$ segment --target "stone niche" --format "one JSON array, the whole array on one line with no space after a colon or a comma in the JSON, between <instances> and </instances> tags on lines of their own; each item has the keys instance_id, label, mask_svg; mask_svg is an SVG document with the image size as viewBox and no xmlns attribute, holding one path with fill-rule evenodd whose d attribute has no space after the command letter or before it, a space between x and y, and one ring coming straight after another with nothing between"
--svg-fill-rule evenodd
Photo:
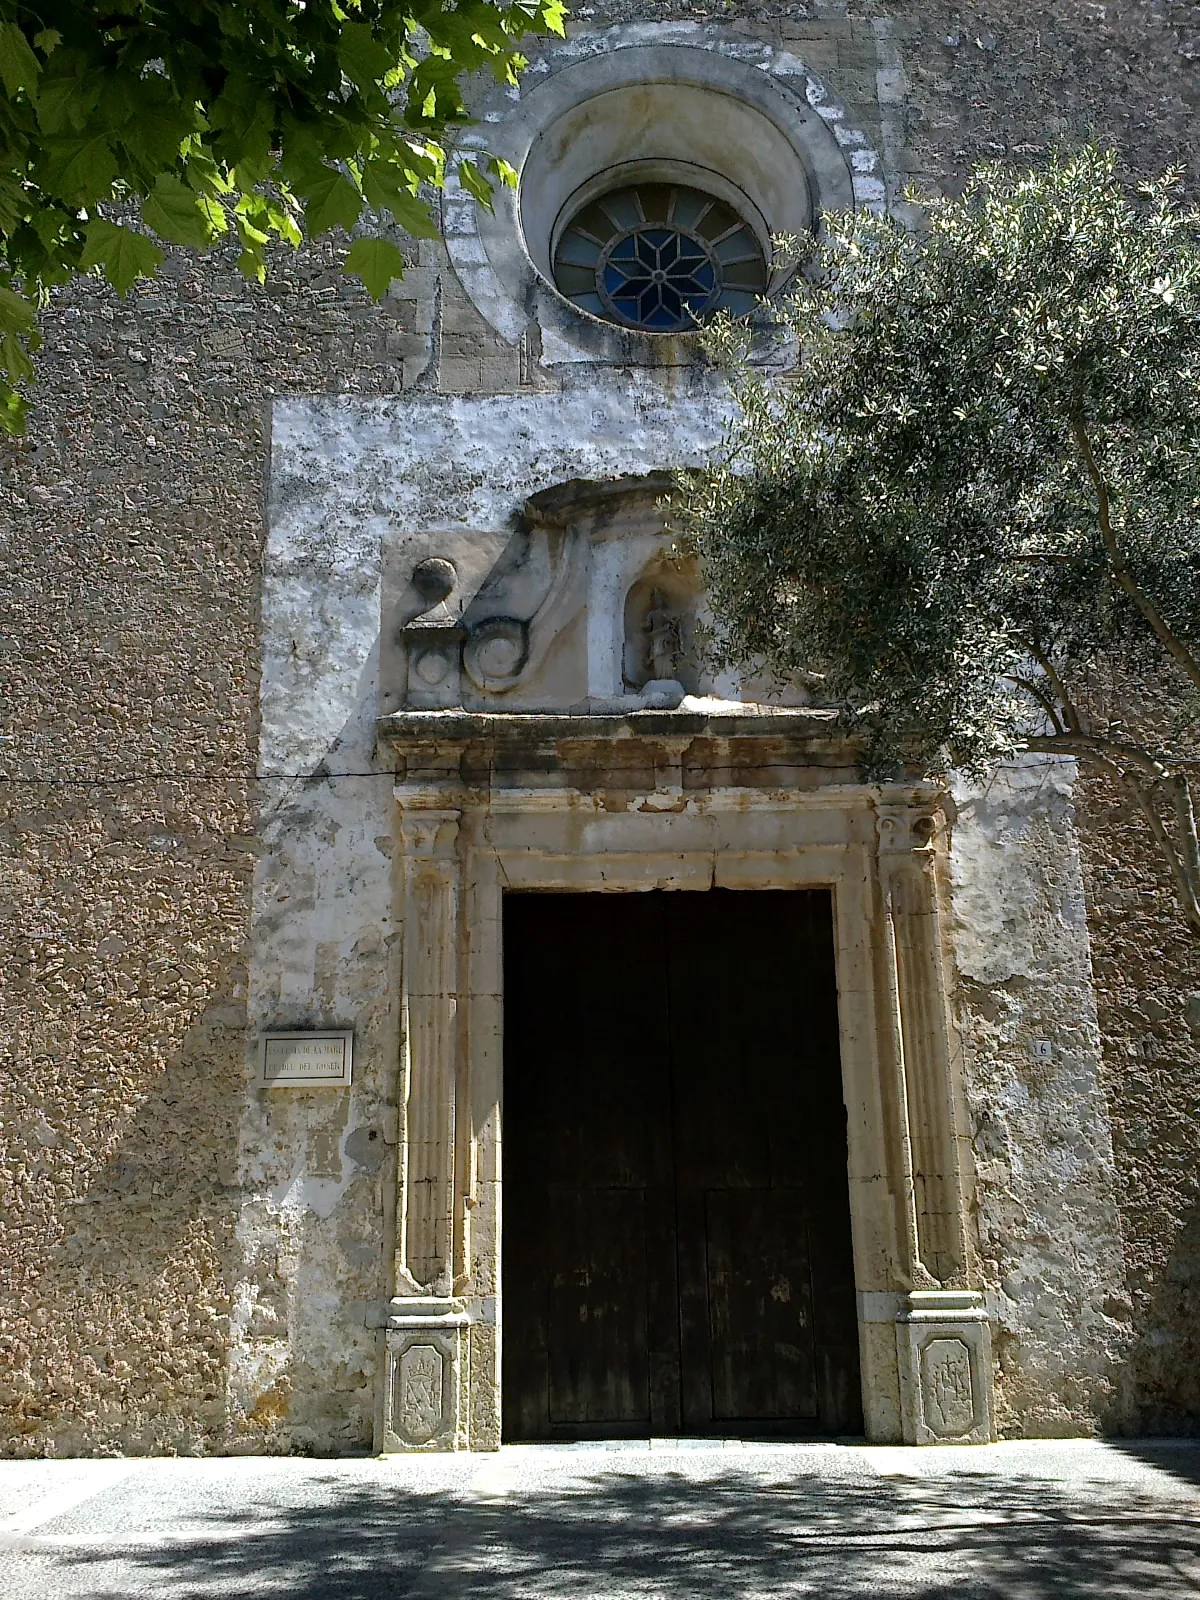
<instances>
[{"instance_id":1,"label":"stone niche","mask_svg":"<svg viewBox=\"0 0 1200 1600\"><path fill-rule=\"evenodd\" d=\"M385 575L383 685L393 707L377 731L395 772L395 892L403 923L401 1114L392 1299L381 1332L376 1436L379 1449L493 1448L500 1443L501 1303L502 899L505 889L635 891L822 887L832 891L863 1409L870 1439L927 1443L987 1440L992 1434L992 1363L987 1319L969 1221L970 1169L959 1061L947 1009L945 836L938 792L916 781L868 787L832 713L707 673L695 642L704 599L662 521L669 478L652 475L599 482L571 481L530 496L515 528L489 532L436 534L400 544Z\"/></svg>"},{"instance_id":2,"label":"stone niche","mask_svg":"<svg viewBox=\"0 0 1200 1600\"><path fill-rule=\"evenodd\" d=\"M677 705L687 696L729 695L733 686L706 673L696 641L701 604L694 564L679 551L663 520L662 502L673 486L669 475L654 475L603 482L571 481L528 498L515 529L505 535L484 536L463 550L450 534L436 553L421 556L391 576L397 622L387 671L395 701L415 709L605 712Z\"/></svg>"}]
</instances>

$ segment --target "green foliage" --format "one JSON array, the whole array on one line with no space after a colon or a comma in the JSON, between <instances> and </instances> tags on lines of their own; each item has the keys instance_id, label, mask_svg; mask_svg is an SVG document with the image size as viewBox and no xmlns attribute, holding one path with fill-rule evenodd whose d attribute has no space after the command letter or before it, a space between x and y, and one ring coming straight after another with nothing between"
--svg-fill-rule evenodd
<instances>
[{"instance_id":1,"label":"green foliage","mask_svg":"<svg viewBox=\"0 0 1200 1600\"><path fill-rule=\"evenodd\" d=\"M447 170L446 133L468 120L461 90L464 75L485 70L512 84L524 63L516 43L529 30L563 31L563 0L139 0L43 0L36 6L0 0L0 428L19 432L25 413L18 387L30 376L36 340L35 310L52 288L82 271L101 270L119 290L155 271L163 254L152 238L201 250L230 233L241 243L241 270L262 282L269 245L359 224L366 207L386 214L412 236L436 232L422 186L441 186ZM347 263L378 299L404 265L396 247L360 238ZM490 180L513 181L507 164L475 154L461 163L465 187L482 199L490 199Z\"/></svg>"},{"instance_id":2,"label":"green foliage","mask_svg":"<svg viewBox=\"0 0 1200 1600\"><path fill-rule=\"evenodd\" d=\"M391 281L402 276L404 264L403 256L397 247L389 241L375 238L360 238L352 244L346 259L347 270L357 274L373 297L378 301L385 294Z\"/></svg>"},{"instance_id":3,"label":"green foliage","mask_svg":"<svg viewBox=\"0 0 1200 1600\"><path fill-rule=\"evenodd\" d=\"M1025 748L1059 749L1100 763L1156 805L1187 776L1180 747L1136 744L1117 723L1087 713L1099 671L1129 703L1148 674L1174 673L1200 696L1200 216L1176 202L1174 176L1131 196L1110 153L1091 147L1030 174L984 169L959 200L928 202L919 233L874 216L838 217L806 266L801 289L785 312L801 341L801 369L792 387L771 387L741 368L734 381L741 408L726 463L693 491L687 512L706 568L721 654L727 661L761 660L777 672L814 674L823 697L868 735L874 772L918 760L931 775L956 764L976 771ZM1175 840L1178 865L1194 846L1194 829Z\"/></svg>"}]
</instances>

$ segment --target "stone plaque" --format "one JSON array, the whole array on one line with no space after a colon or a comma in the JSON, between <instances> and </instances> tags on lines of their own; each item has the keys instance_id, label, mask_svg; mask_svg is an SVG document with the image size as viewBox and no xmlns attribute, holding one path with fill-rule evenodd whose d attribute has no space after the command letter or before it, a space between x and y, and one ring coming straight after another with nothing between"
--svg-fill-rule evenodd
<instances>
[{"instance_id":1,"label":"stone plaque","mask_svg":"<svg viewBox=\"0 0 1200 1600\"><path fill-rule=\"evenodd\" d=\"M352 1069L352 1030L336 1031L310 1031L276 1032L260 1035L259 1082L264 1087L339 1087L350 1085Z\"/></svg>"},{"instance_id":2,"label":"stone plaque","mask_svg":"<svg viewBox=\"0 0 1200 1600\"><path fill-rule=\"evenodd\" d=\"M973 1394L970 1352L964 1341L958 1338L943 1337L931 1339L921 1353L921 1379L925 1419L930 1430L940 1437L951 1438L969 1434L975 1423L975 1410Z\"/></svg>"}]
</instances>

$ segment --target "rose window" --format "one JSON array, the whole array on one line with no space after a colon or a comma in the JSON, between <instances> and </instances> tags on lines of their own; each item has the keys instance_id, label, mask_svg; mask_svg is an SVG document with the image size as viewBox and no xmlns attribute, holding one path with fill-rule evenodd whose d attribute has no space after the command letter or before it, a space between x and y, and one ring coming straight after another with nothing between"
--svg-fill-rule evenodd
<instances>
[{"instance_id":1,"label":"rose window","mask_svg":"<svg viewBox=\"0 0 1200 1600\"><path fill-rule=\"evenodd\" d=\"M729 204L693 188L662 183L645 183L616 189L582 206L563 230L554 254L554 277L559 291L583 310L603 319L652 332L670 333L689 330L721 308L740 315L749 312L767 287L767 266L756 234Z\"/></svg>"}]
</instances>

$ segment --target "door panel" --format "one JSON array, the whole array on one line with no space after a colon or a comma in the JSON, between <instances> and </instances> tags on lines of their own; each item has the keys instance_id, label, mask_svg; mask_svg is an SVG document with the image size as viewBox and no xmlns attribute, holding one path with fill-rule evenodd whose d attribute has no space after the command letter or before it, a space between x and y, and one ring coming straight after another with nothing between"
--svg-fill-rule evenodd
<instances>
[{"instance_id":1,"label":"door panel","mask_svg":"<svg viewBox=\"0 0 1200 1600\"><path fill-rule=\"evenodd\" d=\"M662 915L652 896L512 895L505 900L504 1311L503 1424L507 1438L572 1437L670 1428L678 1365L674 1278L674 1213L671 1184L669 1043L660 972L642 954L656 945Z\"/></svg>"},{"instance_id":2,"label":"door panel","mask_svg":"<svg viewBox=\"0 0 1200 1600\"><path fill-rule=\"evenodd\" d=\"M855 1432L861 1424L830 896L820 892L713 892L701 894L509 895L505 899L504 1432L508 1438L731 1431Z\"/></svg>"},{"instance_id":3,"label":"door panel","mask_svg":"<svg viewBox=\"0 0 1200 1600\"><path fill-rule=\"evenodd\" d=\"M805 1198L799 1191L731 1188L706 1195L708 1294L712 1354L712 1422L808 1420L817 1416L811 1287L808 1258Z\"/></svg>"},{"instance_id":4,"label":"door panel","mask_svg":"<svg viewBox=\"0 0 1200 1600\"><path fill-rule=\"evenodd\" d=\"M552 1190L549 1198L556 1220L551 1236L554 1254L548 1265L549 1420L551 1424L635 1424L649 1429L651 1415L648 1351L648 1286L644 1192L637 1189Z\"/></svg>"}]
</instances>

